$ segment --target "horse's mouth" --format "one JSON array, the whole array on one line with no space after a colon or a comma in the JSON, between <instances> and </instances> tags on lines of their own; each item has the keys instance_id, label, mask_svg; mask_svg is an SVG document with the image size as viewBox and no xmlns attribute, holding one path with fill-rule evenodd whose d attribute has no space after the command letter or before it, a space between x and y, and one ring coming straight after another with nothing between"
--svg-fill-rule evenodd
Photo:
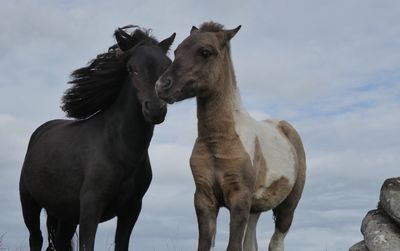
<instances>
[{"instance_id":1,"label":"horse's mouth","mask_svg":"<svg viewBox=\"0 0 400 251\"><path fill-rule=\"evenodd\" d=\"M151 119L151 121L147 121L150 123L155 125L158 124L162 124L160 123L164 122L165 118L165 116L159 116L159 117Z\"/></svg>"},{"instance_id":2,"label":"horse's mouth","mask_svg":"<svg viewBox=\"0 0 400 251\"><path fill-rule=\"evenodd\" d=\"M159 110L150 112L149 110L143 110L142 112L144 117L146 121L147 122L151 124L158 124L162 123L165 119L167 112L167 107L165 103L163 103Z\"/></svg>"},{"instance_id":3,"label":"horse's mouth","mask_svg":"<svg viewBox=\"0 0 400 251\"><path fill-rule=\"evenodd\" d=\"M167 95L164 93L157 92L158 97L164 101L169 104L172 104L176 102L176 98L173 96L176 96L176 93L175 93L172 95Z\"/></svg>"},{"instance_id":4,"label":"horse's mouth","mask_svg":"<svg viewBox=\"0 0 400 251\"><path fill-rule=\"evenodd\" d=\"M145 119L148 123L156 125L157 124L161 124L165 119L165 115L153 116L152 116L149 114L144 114L144 117Z\"/></svg>"}]
</instances>

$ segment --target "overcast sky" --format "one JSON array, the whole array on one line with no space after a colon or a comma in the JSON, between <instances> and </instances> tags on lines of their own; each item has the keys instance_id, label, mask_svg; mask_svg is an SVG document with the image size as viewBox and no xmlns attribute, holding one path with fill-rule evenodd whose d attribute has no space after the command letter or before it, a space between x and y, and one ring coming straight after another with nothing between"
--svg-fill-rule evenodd
<instances>
[{"instance_id":1,"label":"overcast sky","mask_svg":"<svg viewBox=\"0 0 400 251\"><path fill-rule=\"evenodd\" d=\"M114 43L112 35L115 28L130 24L151 28L154 36L162 40L174 32L178 33L172 50L188 35L192 25L198 25L205 21L214 20L232 29L240 24L242 28L232 41L232 56L243 101L250 112L258 119L269 117L287 119L297 128L304 141L308 165L307 182L293 225L286 239L287 250L306 251L325 251L346 250L362 238L359 230L362 219L368 210L376 206L381 184L387 178L400 175L400 1L345 0L341 1L150 1L27 1L16 0L2 2L0 13L0 237L3 233L2 247L12 250L26 250L28 246L28 232L23 223L18 193L19 174L29 138L34 129L47 120L65 117L60 108L60 99L71 71L82 66ZM166 122L156 127L150 150L154 176L152 184L144 200L144 206L131 239L131 247L140 251L178 251L197 250L197 226L193 203L194 185L189 166L189 158L196 135L195 101L191 100L169 106ZM273 228L271 212L263 213L258 225L259 250L266 250ZM100 225L95 250L109 250L112 246L115 227L115 221ZM218 220L217 251L226 249L228 235L228 213L223 209Z\"/></svg>"}]
</instances>

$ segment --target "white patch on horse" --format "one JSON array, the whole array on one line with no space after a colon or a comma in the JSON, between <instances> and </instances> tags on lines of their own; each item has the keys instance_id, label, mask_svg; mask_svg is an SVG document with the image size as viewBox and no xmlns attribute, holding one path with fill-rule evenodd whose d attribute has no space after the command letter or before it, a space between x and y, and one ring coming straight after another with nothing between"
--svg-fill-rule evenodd
<instances>
[{"instance_id":1,"label":"white patch on horse","mask_svg":"<svg viewBox=\"0 0 400 251\"><path fill-rule=\"evenodd\" d=\"M287 233L282 233L278 231L280 230L275 229L275 231L272 237L271 238L269 246L269 251L284 251L284 239Z\"/></svg>"},{"instance_id":2,"label":"white patch on horse","mask_svg":"<svg viewBox=\"0 0 400 251\"><path fill-rule=\"evenodd\" d=\"M236 90L236 97L233 106L235 129L247 153L248 153L253 165L253 161L255 154L255 141L257 136L260 144L261 150L267 165L267 175L264 188L268 188L273 182L283 177L287 178L290 186L294 184L297 176L295 165L295 150L286 137L282 133L278 127L279 121L273 120L267 120L262 122L254 120L243 107L240 98L239 90Z\"/></svg>"},{"instance_id":3,"label":"white patch on horse","mask_svg":"<svg viewBox=\"0 0 400 251\"><path fill-rule=\"evenodd\" d=\"M245 235L247 230L248 224L246 223L244 230L244 232L242 240L242 250L245 250L243 249L245 240Z\"/></svg>"},{"instance_id":4,"label":"white patch on horse","mask_svg":"<svg viewBox=\"0 0 400 251\"><path fill-rule=\"evenodd\" d=\"M215 243L216 232L215 231L212 237L211 244L211 246L210 251L214 251Z\"/></svg>"}]
</instances>

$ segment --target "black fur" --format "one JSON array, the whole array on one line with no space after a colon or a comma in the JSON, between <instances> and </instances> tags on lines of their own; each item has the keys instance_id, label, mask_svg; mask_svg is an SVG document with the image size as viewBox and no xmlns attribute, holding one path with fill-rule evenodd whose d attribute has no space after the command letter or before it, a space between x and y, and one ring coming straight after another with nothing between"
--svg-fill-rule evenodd
<instances>
[{"instance_id":1,"label":"black fur","mask_svg":"<svg viewBox=\"0 0 400 251\"><path fill-rule=\"evenodd\" d=\"M73 72L71 82L72 86L63 96L63 110L71 117L78 118L74 120L53 120L45 123L35 130L30 140L21 173L19 188L24 220L30 234L29 241L30 251L41 251L43 239L40 227L40 211L45 208L47 215L47 224L49 236L49 246L47 250L68 251L72 249L71 241L79 223L79 250L93 251L97 224L117 216L117 228L115 236L115 250L128 250L130 236L141 209L142 199L150 184L152 173L148 152L148 148L153 134L154 126L164 120L167 110L165 103L157 97L154 86L157 80L172 61L165 55L175 36L173 35L159 43L144 30L138 29L131 34L126 33L127 27L115 30L116 45L112 46L108 52L99 55L87 66Z\"/></svg>"}]
</instances>

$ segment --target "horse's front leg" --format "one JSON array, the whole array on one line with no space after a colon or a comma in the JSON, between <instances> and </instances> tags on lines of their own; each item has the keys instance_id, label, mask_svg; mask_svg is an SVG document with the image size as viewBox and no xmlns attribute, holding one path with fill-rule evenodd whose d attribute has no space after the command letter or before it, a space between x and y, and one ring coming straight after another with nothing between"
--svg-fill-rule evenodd
<instances>
[{"instance_id":1,"label":"horse's front leg","mask_svg":"<svg viewBox=\"0 0 400 251\"><path fill-rule=\"evenodd\" d=\"M215 244L216 226L216 220L218 212L218 208L211 194L200 190L201 189L196 189L195 196L195 206L198 223L199 236L198 245L198 251L211 251Z\"/></svg>"},{"instance_id":2,"label":"horse's front leg","mask_svg":"<svg viewBox=\"0 0 400 251\"><path fill-rule=\"evenodd\" d=\"M250 187L249 187L251 183L244 181L242 175L237 174L237 172L227 172L224 176L225 178L222 185L224 190L225 196L230 213L229 238L229 242L228 246L227 251L243 251L243 244L248 221L249 220L251 203L251 191Z\"/></svg>"},{"instance_id":3,"label":"horse's front leg","mask_svg":"<svg viewBox=\"0 0 400 251\"><path fill-rule=\"evenodd\" d=\"M117 226L115 238L115 251L127 251L129 247L129 242L132 231L140 213L142 206L142 199L137 200L123 208L123 209L118 215L117 222Z\"/></svg>"},{"instance_id":4,"label":"horse's front leg","mask_svg":"<svg viewBox=\"0 0 400 251\"><path fill-rule=\"evenodd\" d=\"M129 201L119 211L117 215L117 226L115 238L115 251L127 251L129 247L130 236L135 225L142 208L142 200L150 185L152 177L152 173L151 166L148 155L147 156L144 163L136 173L135 178L134 187L134 193Z\"/></svg>"},{"instance_id":5,"label":"horse's front leg","mask_svg":"<svg viewBox=\"0 0 400 251\"><path fill-rule=\"evenodd\" d=\"M229 199L230 221L230 230L229 243L226 251L244 251L243 246L245 234L250 213L251 202L251 198L250 193L245 190L240 190L235 193L231 195Z\"/></svg>"},{"instance_id":6,"label":"horse's front leg","mask_svg":"<svg viewBox=\"0 0 400 251\"><path fill-rule=\"evenodd\" d=\"M80 202L79 232L79 250L84 251L94 251L95 238L97 227L102 215L104 206L103 207L104 202L99 195L93 192L86 192L81 195Z\"/></svg>"}]
</instances>

